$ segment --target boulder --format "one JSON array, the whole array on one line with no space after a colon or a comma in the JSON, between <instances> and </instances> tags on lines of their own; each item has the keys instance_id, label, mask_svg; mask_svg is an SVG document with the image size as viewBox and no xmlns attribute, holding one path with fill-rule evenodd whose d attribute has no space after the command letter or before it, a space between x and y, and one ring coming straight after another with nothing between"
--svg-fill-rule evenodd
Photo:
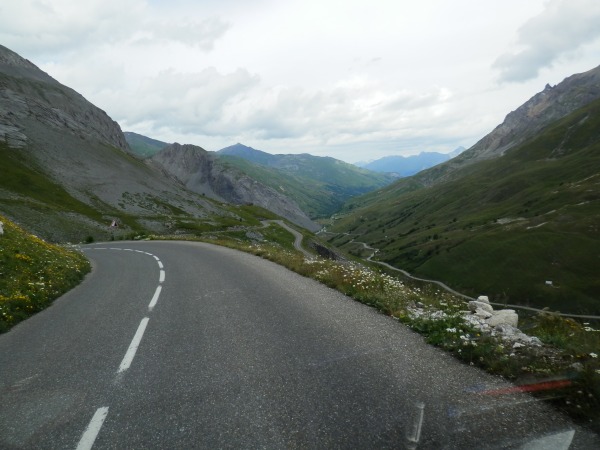
<instances>
[{"instance_id":1,"label":"boulder","mask_svg":"<svg viewBox=\"0 0 600 450\"><path fill-rule=\"evenodd\" d=\"M486 310L482 309L478 309L472 314L477 317L483 320L485 320L492 317L493 316L493 312L490 312Z\"/></svg>"},{"instance_id":2,"label":"boulder","mask_svg":"<svg viewBox=\"0 0 600 450\"><path fill-rule=\"evenodd\" d=\"M480 310L490 313L490 316L493 312L493 307L488 303L477 300L475 301L469 301L468 306L469 306L469 310L475 313L477 313L479 309Z\"/></svg>"},{"instance_id":3,"label":"boulder","mask_svg":"<svg viewBox=\"0 0 600 450\"><path fill-rule=\"evenodd\" d=\"M517 313L513 310L509 309L503 309L505 310L493 311L491 318L486 319L486 323L493 327L497 327L498 325L502 325L506 324L516 328L518 325L518 317Z\"/></svg>"},{"instance_id":4,"label":"boulder","mask_svg":"<svg viewBox=\"0 0 600 450\"><path fill-rule=\"evenodd\" d=\"M477 301L487 303L489 304L490 303L489 300L488 296L487 296L482 295L477 298Z\"/></svg>"}]
</instances>

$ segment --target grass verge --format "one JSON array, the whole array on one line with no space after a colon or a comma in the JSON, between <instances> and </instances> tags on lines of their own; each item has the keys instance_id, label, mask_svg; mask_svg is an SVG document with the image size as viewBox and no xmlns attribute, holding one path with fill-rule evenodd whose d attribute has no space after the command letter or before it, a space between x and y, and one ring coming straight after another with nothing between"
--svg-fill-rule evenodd
<instances>
[{"instance_id":1,"label":"grass verge","mask_svg":"<svg viewBox=\"0 0 600 450\"><path fill-rule=\"evenodd\" d=\"M0 237L0 333L8 331L14 325L49 306L52 301L79 283L90 268L89 262L79 253L60 246L50 244L35 236L28 233L12 222L0 215L4 233Z\"/></svg>"}]
</instances>

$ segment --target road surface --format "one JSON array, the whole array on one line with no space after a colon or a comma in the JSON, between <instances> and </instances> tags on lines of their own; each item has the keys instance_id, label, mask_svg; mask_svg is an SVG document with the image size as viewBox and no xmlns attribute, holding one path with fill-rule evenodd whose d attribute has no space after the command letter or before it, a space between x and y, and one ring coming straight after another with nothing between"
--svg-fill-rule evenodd
<instances>
[{"instance_id":1,"label":"road surface","mask_svg":"<svg viewBox=\"0 0 600 450\"><path fill-rule=\"evenodd\" d=\"M20 449L311 448L497 448L534 439L546 439L537 448L548 448L548 442L572 442L571 448L600 448L597 437L574 426L568 419L524 394L502 390L510 385L425 344L422 338L394 320L317 283L254 256L203 243L151 241L86 245L85 252L93 262L93 271L82 284L56 301L53 305L0 337L0 449Z\"/></svg>"}]
</instances>

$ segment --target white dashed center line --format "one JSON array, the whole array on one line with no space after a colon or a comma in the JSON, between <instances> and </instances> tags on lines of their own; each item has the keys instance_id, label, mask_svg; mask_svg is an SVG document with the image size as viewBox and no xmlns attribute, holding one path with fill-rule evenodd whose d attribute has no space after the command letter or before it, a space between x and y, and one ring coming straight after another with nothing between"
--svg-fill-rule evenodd
<instances>
[{"instance_id":1,"label":"white dashed center line","mask_svg":"<svg viewBox=\"0 0 600 450\"><path fill-rule=\"evenodd\" d=\"M89 450L91 449L108 413L109 407L100 407L96 412L92 418L81 438L76 449L79 450Z\"/></svg>"},{"instance_id":2,"label":"white dashed center line","mask_svg":"<svg viewBox=\"0 0 600 450\"><path fill-rule=\"evenodd\" d=\"M129 368L134 358L144 333L149 320L146 316L141 322L122 361L120 365L117 373L123 372Z\"/></svg>"},{"instance_id":3,"label":"white dashed center line","mask_svg":"<svg viewBox=\"0 0 600 450\"><path fill-rule=\"evenodd\" d=\"M81 438L76 449L77 450L90 450L94 443L107 416L109 407L102 407L97 409L88 426ZM149 321L149 317L144 317L141 321L135 334L122 360L117 372L117 376L122 375L131 365L138 349ZM116 248L97 247L93 248L87 248L84 250L113 250L137 252L151 256L156 260L159 267L159 283L148 306L148 311L150 314L156 305L162 291L162 284L165 280L165 272L163 263L157 256L147 252L126 248Z\"/></svg>"}]
</instances>

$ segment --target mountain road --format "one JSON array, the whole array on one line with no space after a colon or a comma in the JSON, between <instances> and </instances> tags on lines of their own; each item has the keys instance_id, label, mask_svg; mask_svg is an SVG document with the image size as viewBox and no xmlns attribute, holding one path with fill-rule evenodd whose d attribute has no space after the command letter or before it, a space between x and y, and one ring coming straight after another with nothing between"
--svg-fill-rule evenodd
<instances>
[{"instance_id":1,"label":"mountain road","mask_svg":"<svg viewBox=\"0 0 600 450\"><path fill-rule=\"evenodd\" d=\"M0 336L0 449L42 448L49 449L278 448L517 448L527 441L530 448L590 448L600 448L598 437L572 423L569 419L525 393L515 391L509 383L463 363L424 342L423 338L397 321L320 284L255 256L208 244L187 242L135 241L83 246L94 267L82 284L55 301L52 306Z\"/></svg>"}]
</instances>

